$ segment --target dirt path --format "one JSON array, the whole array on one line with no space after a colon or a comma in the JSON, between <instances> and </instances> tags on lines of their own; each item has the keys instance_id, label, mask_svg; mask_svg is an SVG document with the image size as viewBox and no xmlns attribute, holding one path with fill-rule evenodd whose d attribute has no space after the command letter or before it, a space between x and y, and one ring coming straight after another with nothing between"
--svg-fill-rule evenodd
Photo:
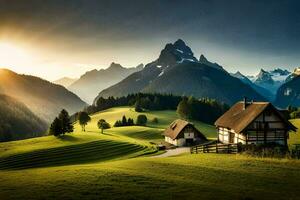
<instances>
[{"instance_id":1,"label":"dirt path","mask_svg":"<svg viewBox=\"0 0 300 200\"><path fill-rule=\"evenodd\" d=\"M154 156L152 157L155 158L161 158L173 156L178 155L184 153L190 152L190 148L188 147L179 147L179 148L167 150L166 152L160 155Z\"/></svg>"}]
</instances>

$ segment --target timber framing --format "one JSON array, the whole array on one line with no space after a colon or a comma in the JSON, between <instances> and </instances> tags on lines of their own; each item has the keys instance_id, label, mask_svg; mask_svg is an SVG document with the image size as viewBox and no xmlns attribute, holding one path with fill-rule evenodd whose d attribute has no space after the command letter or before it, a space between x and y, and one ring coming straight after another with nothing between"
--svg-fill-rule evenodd
<instances>
[{"instance_id":1,"label":"timber framing","mask_svg":"<svg viewBox=\"0 0 300 200\"><path fill-rule=\"evenodd\" d=\"M295 127L269 102L247 102L245 98L245 100L237 103L232 107L223 115L218 119L215 123L218 133L218 140L222 143L232 143L255 144L261 144L276 143L282 145L287 146L287 140L289 136L289 131L296 131L296 127Z\"/></svg>"}]
</instances>

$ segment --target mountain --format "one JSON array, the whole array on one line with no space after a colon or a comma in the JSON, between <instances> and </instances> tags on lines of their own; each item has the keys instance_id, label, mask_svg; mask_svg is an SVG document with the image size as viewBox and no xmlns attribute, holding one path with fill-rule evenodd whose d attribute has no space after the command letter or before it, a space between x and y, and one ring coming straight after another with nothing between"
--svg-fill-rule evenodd
<instances>
[{"instance_id":1,"label":"mountain","mask_svg":"<svg viewBox=\"0 0 300 200\"><path fill-rule=\"evenodd\" d=\"M107 69L103 69L97 70L96 69L87 72L83 75L76 81L67 88L78 95L87 102L91 103L97 95L99 91L103 90L104 89L117 83L128 76L129 75L135 72L139 71L143 69L143 64L138 65L137 67L131 68L127 68L123 67L119 64L115 63L111 63L111 64Z\"/></svg>"},{"instance_id":2,"label":"mountain","mask_svg":"<svg viewBox=\"0 0 300 200\"><path fill-rule=\"evenodd\" d=\"M66 88L67 88L76 81L78 80L78 79L66 77L64 77L55 81L53 81L53 83L64 86Z\"/></svg>"},{"instance_id":3,"label":"mountain","mask_svg":"<svg viewBox=\"0 0 300 200\"><path fill-rule=\"evenodd\" d=\"M300 67L299 67L295 69L293 73L292 73L286 78L286 82L290 81L294 78L300 76Z\"/></svg>"},{"instance_id":4,"label":"mountain","mask_svg":"<svg viewBox=\"0 0 300 200\"><path fill-rule=\"evenodd\" d=\"M0 119L0 142L7 141L23 139L33 137L43 136L47 129L47 124L33 113L22 103L13 98L3 94L0 94L0 114L1 112Z\"/></svg>"},{"instance_id":5,"label":"mountain","mask_svg":"<svg viewBox=\"0 0 300 200\"><path fill-rule=\"evenodd\" d=\"M295 77L291 80L283 84L278 90L276 97L276 102L275 100L276 105L277 105L282 108L285 108L290 105L299 107L300 105L300 76L296 76L298 77Z\"/></svg>"},{"instance_id":6,"label":"mountain","mask_svg":"<svg viewBox=\"0 0 300 200\"><path fill-rule=\"evenodd\" d=\"M271 92L266 89L255 84L246 76L242 74L242 73L238 71L239 72L237 72L233 74L233 73L231 74L232 76L237 78L241 80L244 83L248 85L254 89L256 91L262 96L266 98L267 100L272 101L274 100L275 96L275 95L271 93Z\"/></svg>"},{"instance_id":7,"label":"mountain","mask_svg":"<svg viewBox=\"0 0 300 200\"><path fill-rule=\"evenodd\" d=\"M275 95L276 93L278 88L283 84L284 84L287 78L287 77L292 73L287 70L283 70L279 68L269 71L266 71L262 69L261 70L258 75L254 78L253 82L257 85L268 90L269 91L273 94Z\"/></svg>"},{"instance_id":8,"label":"mountain","mask_svg":"<svg viewBox=\"0 0 300 200\"><path fill-rule=\"evenodd\" d=\"M39 117L47 122L51 122L61 109L65 109L71 114L75 112L80 110L88 104L84 102L77 96L62 86L58 85L52 83L37 77L25 75L18 74L12 71L5 69L0 69L0 92L15 98L19 101L23 103L34 113Z\"/></svg>"},{"instance_id":9,"label":"mountain","mask_svg":"<svg viewBox=\"0 0 300 200\"><path fill-rule=\"evenodd\" d=\"M205 56L202 54L201 55L199 59L199 63L207 65L211 67L213 67L220 70L224 70L223 67L216 63L213 63L207 60Z\"/></svg>"},{"instance_id":10,"label":"mountain","mask_svg":"<svg viewBox=\"0 0 300 200\"><path fill-rule=\"evenodd\" d=\"M275 69L270 71L269 73L271 74L272 78L274 81L285 82L286 78L291 74L291 72L285 69L284 70L279 68L277 68Z\"/></svg>"},{"instance_id":11,"label":"mountain","mask_svg":"<svg viewBox=\"0 0 300 200\"><path fill-rule=\"evenodd\" d=\"M183 40L179 40L172 44L169 42L161 52L158 59L146 65L144 69L129 76L120 82L100 92L94 102L97 101L98 97L106 97L111 96L120 97L131 93L144 92L171 93L175 95L192 95L198 98L204 97L213 98L226 103L232 104L246 96L256 100L261 100L265 99L252 88L231 75L223 69L203 63L204 60L198 61L189 47L185 44Z\"/></svg>"},{"instance_id":12,"label":"mountain","mask_svg":"<svg viewBox=\"0 0 300 200\"><path fill-rule=\"evenodd\" d=\"M235 77L239 79L243 82L249 85L253 85L252 81L246 76L241 73L242 72L237 71L236 73L231 73L232 76Z\"/></svg>"}]
</instances>

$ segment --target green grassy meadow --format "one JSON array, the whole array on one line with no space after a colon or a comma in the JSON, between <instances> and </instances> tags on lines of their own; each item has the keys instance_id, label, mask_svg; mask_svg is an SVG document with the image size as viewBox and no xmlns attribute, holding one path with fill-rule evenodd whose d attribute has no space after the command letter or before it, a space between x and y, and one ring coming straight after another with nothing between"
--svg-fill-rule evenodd
<instances>
[{"instance_id":1,"label":"green grassy meadow","mask_svg":"<svg viewBox=\"0 0 300 200\"><path fill-rule=\"evenodd\" d=\"M11 199L299 199L300 191L296 188L299 183L300 175L299 169L300 165L299 161L271 159L261 159L237 155L203 154L192 155L188 154L179 156L166 158L159 158L143 157L124 160L89 164L21 170L17 171L2 171L0 178L0 192L2 200Z\"/></svg>"},{"instance_id":2,"label":"green grassy meadow","mask_svg":"<svg viewBox=\"0 0 300 200\"><path fill-rule=\"evenodd\" d=\"M159 111L142 113L146 114L149 122L147 127L138 126L113 128L104 131L103 135L97 127L97 121L102 118L112 125L116 120L121 119L123 115L136 119L138 114L130 106L111 109L94 114L91 121L86 127L86 132L82 132L80 126L76 123L74 133L59 137L49 136L5 143L0 143L0 200L15 199L300 199L300 192L297 188L300 177L300 160L255 158L242 155L202 154L185 154L164 158L155 158L148 155L157 152L152 142L159 143L163 141L161 133L177 116L174 111ZM192 122L209 138L216 138L216 132L214 127L200 122ZM290 134L289 145L300 143L300 132ZM154 116L158 118L159 123L150 123ZM300 128L300 120L292 120L295 125Z\"/></svg>"},{"instance_id":3,"label":"green grassy meadow","mask_svg":"<svg viewBox=\"0 0 300 200\"><path fill-rule=\"evenodd\" d=\"M5 143L0 144L0 169L20 169L57 166L80 164L92 162L108 161L114 159L123 159L152 153L156 152L156 148L153 143L161 143L164 139L161 133L173 120L177 119L177 114L173 111L159 111L143 113L146 114L149 122L147 127L139 126L122 127L112 128L104 131L103 135L97 126L98 120L102 118L113 125L115 121L121 119L123 115L136 119L139 113L135 112L131 107L122 107L109 109L95 114L91 116L91 121L86 127L86 132L82 132L80 124L75 124L74 129L74 133L58 137L49 136ZM216 133L214 127L200 122L194 122L197 127L201 130L209 137L215 137ZM159 123L152 123L151 121L154 117L158 118Z\"/></svg>"},{"instance_id":4,"label":"green grassy meadow","mask_svg":"<svg viewBox=\"0 0 300 200\"><path fill-rule=\"evenodd\" d=\"M289 135L289 141L288 141L290 148L294 148L294 146L292 145L296 144L300 144L300 119L295 119L291 120L291 121L298 129L296 133L295 132L291 132Z\"/></svg>"}]
</instances>

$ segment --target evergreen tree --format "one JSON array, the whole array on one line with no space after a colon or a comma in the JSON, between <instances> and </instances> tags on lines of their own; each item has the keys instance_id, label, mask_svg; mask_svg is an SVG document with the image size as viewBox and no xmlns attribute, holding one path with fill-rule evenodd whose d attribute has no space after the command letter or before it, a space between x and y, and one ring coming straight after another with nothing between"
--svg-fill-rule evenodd
<instances>
[{"instance_id":1,"label":"evergreen tree","mask_svg":"<svg viewBox=\"0 0 300 200\"><path fill-rule=\"evenodd\" d=\"M181 102L178 105L177 109L177 113L182 117L186 119L188 119L190 116L190 111L187 98L183 98Z\"/></svg>"},{"instance_id":2,"label":"evergreen tree","mask_svg":"<svg viewBox=\"0 0 300 200\"><path fill-rule=\"evenodd\" d=\"M132 118L128 118L127 125L129 126L133 126L134 124L134 120Z\"/></svg>"},{"instance_id":3,"label":"evergreen tree","mask_svg":"<svg viewBox=\"0 0 300 200\"><path fill-rule=\"evenodd\" d=\"M87 124L91 119L89 115L87 114L89 113L83 112L79 112L78 115L79 124L82 126L82 131L86 132L85 131L85 127Z\"/></svg>"},{"instance_id":4,"label":"evergreen tree","mask_svg":"<svg viewBox=\"0 0 300 200\"><path fill-rule=\"evenodd\" d=\"M151 101L149 97L143 97L145 98L141 98L140 103L141 108L143 109L147 109L148 110L149 109L151 105Z\"/></svg>"},{"instance_id":5,"label":"evergreen tree","mask_svg":"<svg viewBox=\"0 0 300 200\"><path fill-rule=\"evenodd\" d=\"M122 122L119 120L117 120L114 125L114 127L121 127L122 126Z\"/></svg>"},{"instance_id":6,"label":"evergreen tree","mask_svg":"<svg viewBox=\"0 0 300 200\"><path fill-rule=\"evenodd\" d=\"M60 113L58 117L58 118L61 122L62 126L62 131L63 133L61 134L69 133L73 132L74 127L73 126L71 122L71 121L70 117L68 113L64 108Z\"/></svg>"},{"instance_id":7,"label":"evergreen tree","mask_svg":"<svg viewBox=\"0 0 300 200\"><path fill-rule=\"evenodd\" d=\"M63 133L63 129L61 120L60 120L56 117L50 126L49 133L50 134L56 136L62 135Z\"/></svg>"},{"instance_id":8,"label":"evergreen tree","mask_svg":"<svg viewBox=\"0 0 300 200\"><path fill-rule=\"evenodd\" d=\"M135 111L138 112L142 112L143 111L140 100L137 100L135 104Z\"/></svg>"},{"instance_id":9,"label":"evergreen tree","mask_svg":"<svg viewBox=\"0 0 300 200\"><path fill-rule=\"evenodd\" d=\"M123 115L122 120L122 126L127 126L127 120L125 115Z\"/></svg>"},{"instance_id":10,"label":"evergreen tree","mask_svg":"<svg viewBox=\"0 0 300 200\"><path fill-rule=\"evenodd\" d=\"M103 130L106 129L107 129L111 128L110 124L105 121L104 119L100 119L97 124L99 129L101 129L101 133L103 134Z\"/></svg>"}]
</instances>

